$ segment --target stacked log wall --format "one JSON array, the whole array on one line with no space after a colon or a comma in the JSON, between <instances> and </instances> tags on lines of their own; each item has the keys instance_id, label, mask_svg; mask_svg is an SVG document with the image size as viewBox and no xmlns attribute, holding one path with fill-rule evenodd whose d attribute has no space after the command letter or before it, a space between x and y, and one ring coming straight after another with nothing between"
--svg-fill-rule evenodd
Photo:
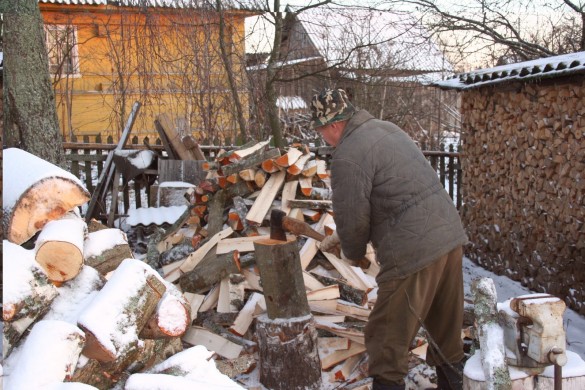
<instances>
[{"instance_id":1,"label":"stacked log wall","mask_svg":"<svg viewBox=\"0 0 585 390\"><path fill-rule=\"evenodd\" d=\"M512 85L484 87L464 92L462 101L463 131L462 139L465 156L461 161L464 178L462 215L471 243L467 249L467 256L482 267L520 282L533 291L553 294L564 299L568 306L581 314L585 314L585 137L585 80L581 77Z\"/></svg>"}]
</instances>

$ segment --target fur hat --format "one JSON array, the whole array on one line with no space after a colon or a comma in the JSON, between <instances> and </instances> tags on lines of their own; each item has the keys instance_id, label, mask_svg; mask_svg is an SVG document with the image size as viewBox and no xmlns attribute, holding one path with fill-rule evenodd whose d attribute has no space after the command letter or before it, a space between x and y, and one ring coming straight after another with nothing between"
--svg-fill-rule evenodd
<instances>
[{"instance_id":1,"label":"fur hat","mask_svg":"<svg viewBox=\"0 0 585 390\"><path fill-rule=\"evenodd\" d=\"M345 120L350 119L356 111L355 107L350 103L346 93L343 89L336 89L334 90L326 88L318 94L314 95L311 102L311 109L312 113L311 124L311 128L317 128L332 123Z\"/></svg>"}]
</instances>

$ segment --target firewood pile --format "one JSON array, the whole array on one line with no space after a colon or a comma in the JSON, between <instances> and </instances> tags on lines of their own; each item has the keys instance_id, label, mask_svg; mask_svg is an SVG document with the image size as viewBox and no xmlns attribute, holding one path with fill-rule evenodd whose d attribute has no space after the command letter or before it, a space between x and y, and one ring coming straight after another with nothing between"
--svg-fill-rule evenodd
<instances>
[{"instance_id":1,"label":"firewood pile","mask_svg":"<svg viewBox=\"0 0 585 390\"><path fill-rule=\"evenodd\" d=\"M13 186L18 194L5 194L4 228L9 241L4 242L5 268L4 322L4 358L15 367L24 360L41 367L50 354L39 352L48 348L66 352L51 365L53 381L82 382L100 389L132 388L128 383L138 374L180 376L184 381L193 380L193 368L169 369L174 364L165 362L201 345L215 353L206 360L213 359L218 370L246 388L262 388L256 369L260 363L256 321L273 303L264 298L264 284L256 262L256 243L270 239L270 210L283 210L287 216L309 224L319 234L329 234L335 230L331 209L331 193L325 161L317 158L303 145L292 145L283 151L271 147L267 141L246 145L237 150L219 154L214 161L206 162L207 178L184 194L190 201L186 211L171 227L156 230L149 238L148 252L141 261L134 258L125 234L121 230L108 228L95 221L86 224L75 210L89 200L89 194L74 176L22 151L10 160L8 154L4 161L31 161L41 175L31 175L27 183ZM379 269L371 247L364 261L356 264L319 250L319 239L288 235L287 240L297 246L305 297L318 335L316 342L323 381L337 388L367 388L367 360L365 353L363 328L376 298L375 276ZM13 368L7 388L19 388L19 381L35 376ZM282 275L282 296L286 298L289 275ZM283 313L290 300L282 299Z\"/></svg>"}]
</instances>

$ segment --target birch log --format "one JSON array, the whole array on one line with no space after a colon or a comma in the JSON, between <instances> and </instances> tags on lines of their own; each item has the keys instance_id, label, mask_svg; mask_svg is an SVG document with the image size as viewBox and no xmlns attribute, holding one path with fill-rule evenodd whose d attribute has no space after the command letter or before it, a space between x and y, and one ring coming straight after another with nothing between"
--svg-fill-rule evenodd
<instances>
[{"instance_id":1,"label":"birch log","mask_svg":"<svg viewBox=\"0 0 585 390\"><path fill-rule=\"evenodd\" d=\"M61 382L71 376L77 364L84 342L84 336L80 329L68 322L51 320L47 320L39 322L33 327L20 352L18 362L4 384L4 390L39 389L56 382Z\"/></svg>"},{"instance_id":2,"label":"birch log","mask_svg":"<svg viewBox=\"0 0 585 390\"><path fill-rule=\"evenodd\" d=\"M35 248L35 259L44 270L51 281L59 283L67 281L72 279L79 274L84 262L84 241L87 234L87 226L84 220L78 217L66 215L66 217L56 220L48 222L43 228L36 241Z\"/></svg>"},{"instance_id":3,"label":"birch log","mask_svg":"<svg viewBox=\"0 0 585 390\"><path fill-rule=\"evenodd\" d=\"M3 272L3 318L4 322L3 341L3 357L7 357L28 327L49 310L51 304L58 295L56 287L52 284L39 266L34 260L34 252L23 248L4 239L3 246L4 267Z\"/></svg>"},{"instance_id":4,"label":"birch log","mask_svg":"<svg viewBox=\"0 0 585 390\"><path fill-rule=\"evenodd\" d=\"M28 240L48 222L59 218L69 211L87 202L90 198L90 194L77 177L66 171L25 151L15 148L4 149L4 164L3 221L3 228L8 240L17 244L22 244Z\"/></svg>"},{"instance_id":5,"label":"birch log","mask_svg":"<svg viewBox=\"0 0 585 390\"><path fill-rule=\"evenodd\" d=\"M126 259L121 264L103 288L96 296L90 305L81 312L78 319L78 324L86 335L86 343L83 351L84 355L102 362L112 362L138 344L138 334L150 318L166 289L164 282L153 269L141 261L133 259Z\"/></svg>"}]
</instances>

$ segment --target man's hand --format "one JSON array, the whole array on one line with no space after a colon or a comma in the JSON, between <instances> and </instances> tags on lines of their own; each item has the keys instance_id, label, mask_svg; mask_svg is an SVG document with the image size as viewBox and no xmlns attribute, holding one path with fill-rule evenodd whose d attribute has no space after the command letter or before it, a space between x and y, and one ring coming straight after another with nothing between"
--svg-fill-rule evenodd
<instances>
[{"instance_id":1,"label":"man's hand","mask_svg":"<svg viewBox=\"0 0 585 390\"><path fill-rule=\"evenodd\" d=\"M320 245L320 249L325 252L331 253L337 255L340 253L340 240L336 230L330 235L325 237L321 243Z\"/></svg>"}]
</instances>

